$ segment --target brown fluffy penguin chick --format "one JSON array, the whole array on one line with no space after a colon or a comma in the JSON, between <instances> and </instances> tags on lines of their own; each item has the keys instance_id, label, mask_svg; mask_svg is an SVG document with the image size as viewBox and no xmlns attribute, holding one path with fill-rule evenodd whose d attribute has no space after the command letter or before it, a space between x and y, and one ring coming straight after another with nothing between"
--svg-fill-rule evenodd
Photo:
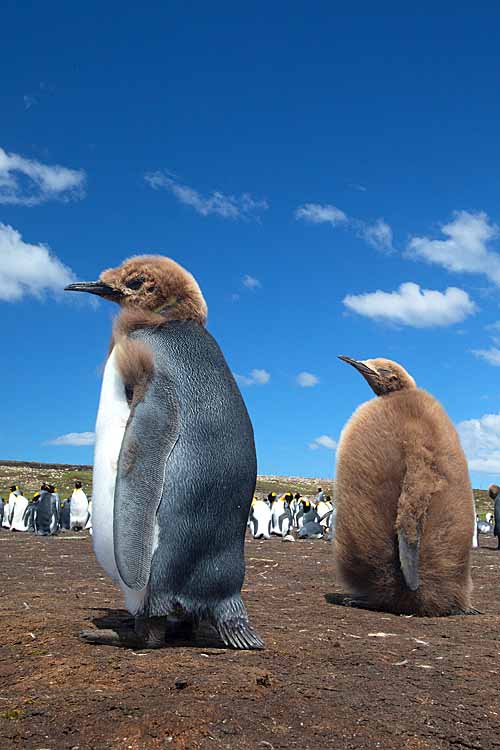
<instances>
[{"instance_id":1,"label":"brown fluffy penguin chick","mask_svg":"<svg viewBox=\"0 0 500 750\"><path fill-rule=\"evenodd\" d=\"M417 387L412 377L397 363L381 358L362 361L339 357L360 371L378 397L363 404L357 409L343 430L337 454L336 485L337 510L335 544L338 574L354 598L352 604L396 613L435 616L476 613L471 607L470 553L474 519L473 498L466 460L456 431L448 416L434 397Z\"/></svg>"}]
</instances>

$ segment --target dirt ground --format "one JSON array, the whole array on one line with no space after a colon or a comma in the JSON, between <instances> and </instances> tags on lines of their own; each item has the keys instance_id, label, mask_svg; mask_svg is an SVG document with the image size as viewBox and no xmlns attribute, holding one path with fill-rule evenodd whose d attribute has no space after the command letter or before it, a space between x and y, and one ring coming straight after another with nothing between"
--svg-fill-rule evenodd
<instances>
[{"instance_id":1,"label":"dirt ground","mask_svg":"<svg viewBox=\"0 0 500 750\"><path fill-rule=\"evenodd\" d=\"M193 644L181 644L158 651L134 651L119 647L88 645L77 637L81 627L105 627L126 618L119 591L102 575L94 559L89 536L70 533L45 539L2 531L0 535L1 646L0 651L0 750L103 750L110 748L137 750L214 748L278 750L284 748L421 749L500 748L500 554L494 550L495 539L482 537L483 548L474 552L475 605L484 615L435 619L411 618L351 609L339 605L331 546L324 541L248 541L244 596L253 624L266 641L264 652L238 652L221 647L209 629L202 630Z\"/></svg>"}]
</instances>

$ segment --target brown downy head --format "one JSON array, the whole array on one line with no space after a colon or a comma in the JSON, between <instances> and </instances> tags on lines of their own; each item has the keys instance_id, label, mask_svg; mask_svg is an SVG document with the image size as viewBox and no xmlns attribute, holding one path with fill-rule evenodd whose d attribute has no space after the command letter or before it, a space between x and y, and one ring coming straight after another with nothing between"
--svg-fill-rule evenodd
<instances>
[{"instance_id":1,"label":"brown downy head","mask_svg":"<svg viewBox=\"0 0 500 750\"><path fill-rule=\"evenodd\" d=\"M497 484L493 484L489 486L488 491L489 497L494 501L500 492L500 488Z\"/></svg>"},{"instance_id":2,"label":"brown downy head","mask_svg":"<svg viewBox=\"0 0 500 750\"><path fill-rule=\"evenodd\" d=\"M166 320L195 320L204 325L207 315L207 307L199 286L192 275L170 258L154 255L144 255L128 259L119 267L103 271L97 282L78 282L65 287L70 291L83 291L98 295L106 299L117 302L124 310L157 324Z\"/></svg>"},{"instance_id":3,"label":"brown downy head","mask_svg":"<svg viewBox=\"0 0 500 750\"><path fill-rule=\"evenodd\" d=\"M383 396L397 391L416 388L416 384L414 380L406 371L402 366L395 362L384 358L377 358L360 361L344 356L339 356L339 359L351 365L361 373L372 389L377 396Z\"/></svg>"}]
</instances>

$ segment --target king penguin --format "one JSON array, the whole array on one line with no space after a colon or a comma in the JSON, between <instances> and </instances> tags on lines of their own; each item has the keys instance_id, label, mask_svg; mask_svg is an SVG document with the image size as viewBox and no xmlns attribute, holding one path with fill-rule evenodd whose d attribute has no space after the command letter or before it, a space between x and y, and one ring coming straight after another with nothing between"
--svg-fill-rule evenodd
<instances>
[{"instance_id":1,"label":"king penguin","mask_svg":"<svg viewBox=\"0 0 500 750\"><path fill-rule=\"evenodd\" d=\"M72 493L70 505L70 529L76 531L80 531L84 529L87 523L89 515L89 506L87 497L82 488L82 482L78 480L75 480L74 485L74 489Z\"/></svg>"},{"instance_id":2,"label":"king penguin","mask_svg":"<svg viewBox=\"0 0 500 750\"><path fill-rule=\"evenodd\" d=\"M70 284L66 290L89 292L118 303L122 309L115 325L104 374L96 427L93 498L93 544L99 563L121 585L129 611L135 615L135 631L122 637L111 631L85 631L82 636L94 642L118 643L154 648L164 646L168 616L191 627L204 618L214 626L225 644L242 649L262 648L262 642L251 627L240 593L244 578L244 544L245 530L256 481L256 458L252 426L242 396L218 345L205 328L207 306L195 278L173 260L160 256L138 256L125 261L120 267L104 271L96 282Z\"/></svg>"},{"instance_id":3,"label":"king penguin","mask_svg":"<svg viewBox=\"0 0 500 750\"><path fill-rule=\"evenodd\" d=\"M473 497L466 460L455 428L440 404L428 393L418 388L413 378L396 362L381 358L361 361L342 356L342 360L353 366L365 378L377 397L360 406L344 428L337 453L336 486L337 507L335 541L337 567L341 578L353 595L352 604L404 614L435 616L478 613L471 606L470 548L474 522ZM353 528L352 517L360 520Z\"/></svg>"},{"instance_id":4,"label":"king penguin","mask_svg":"<svg viewBox=\"0 0 500 750\"><path fill-rule=\"evenodd\" d=\"M27 499L20 489L19 493L15 496L12 509L12 514L10 530L13 531L25 532L29 530L29 519L26 513L29 503Z\"/></svg>"},{"instance_id":5,"label":"king penguin","mask_svg":"<svg viewBox=\"0 0 500 750\"><path fill-rule=\"evenodd\" d=\"M249 519L249 526L253 538L258 539L269 539L271 535L272 515L271 510L267 502L262 499L255 498L252 502Z\"/></svg>"},{"instance_id":6,"label":"king penguin","mask_svg":"<svg viewBox=\"0 0 500 750\"><path fill-rule=\"evenodd\" d=\"M488 490L489 497L494 501L494 525L493 532L496 537L498 541L498 545L497 549L500 550L500 489L499 485L491 484Z\"/></svg>"}]
</instances>

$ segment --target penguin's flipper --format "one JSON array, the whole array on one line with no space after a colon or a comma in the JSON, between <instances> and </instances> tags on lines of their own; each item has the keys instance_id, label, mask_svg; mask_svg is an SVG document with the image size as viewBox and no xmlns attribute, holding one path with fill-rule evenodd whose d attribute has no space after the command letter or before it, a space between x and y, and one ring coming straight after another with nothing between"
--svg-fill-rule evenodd
<instances>
[{"instance_id":1,"label":"penguin's flipper","mask_svg":"<svg viewBox=\"0 0 500 750\"><path fill-rule=\"evenodd\" d=\"M420 536L418 533L416 543L408 543L405 533L403 529L398 529L398 542L400 566L407 586L412 591L416 591L420 585L419 576L419 558Z\"/></svg>"},{"instance_id":2,"label":"penguin's flipper","mask_svg":"<svg viewBox=\"0 0 500 750\"><path fill-rule=\"evenodd\" d=\"M396 525L400 567L407 586L412 591L416 591L420 585L419 568L419 558L421 538L427 512L433 498L444 486L446 480L436 464L433 451L427 446L427 434L421 423L416 423L408 427L407 441L405 443L405 474L398 503Z\"/></svg>"},{"instance_id":3,"label":"penguin's flipper","mask_svg":"<svg viewBox=\"0 0 500 750\"><path fill-rule=\"evenodd\" d=\"M163 368L157 366L140 400L134 404L127 423L118 462L114 501L114 552L119 573L125 584L133 590L140 590L148 584L155 541L156 514L162 497L166 464L178 438L179 430L179 408L175 392L171 382Z\"/></svg>"}]
</instances>

